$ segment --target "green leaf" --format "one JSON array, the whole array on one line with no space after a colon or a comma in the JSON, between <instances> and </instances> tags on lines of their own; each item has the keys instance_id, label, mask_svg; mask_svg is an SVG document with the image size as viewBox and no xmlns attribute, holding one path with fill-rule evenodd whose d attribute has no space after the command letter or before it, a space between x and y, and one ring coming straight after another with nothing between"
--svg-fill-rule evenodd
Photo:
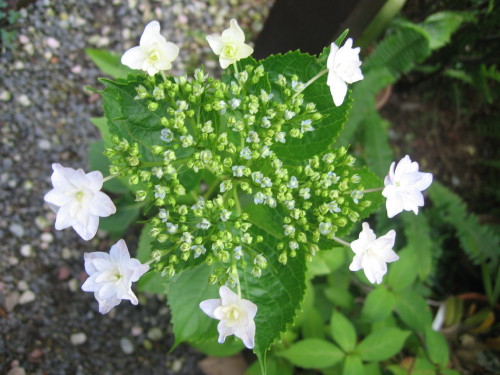
<instances>
[{"instance_id":1,"label":"green leaf","mask_svg":"<svg viewBox=\"0 0 500 375\"><path fill-rule=\"evenodd\" d=\"M137 283L138 290L151 293L164 294L166 287L165 283L166 281L159 273L150 268L150 270L139 279ZM150 256L152 249L152 240L149 233L151 226L148 222L142 229L139 238L136 258L142 263L145 263L150 260Z\"/></svg>"},{"instance_id":2,"label":"green leaf","mask_svg":"<svg viewBox=\"0 0 500 375\"><path fill-rule=\"evenodd\" d=\"M113 78L126 78L129 74L134 73L138 73L138 71L129 68L121 63L121 56L106 50L98 49L85 49L85 52L101 71L107 75Z\"/></svg>"},{"instance_id":3,"label":"green leaf","mask_svg":"<svg viewBox=\"0 0 500 375\"><path fill-rule=\"evenodd\" d=\"M410 291L404 291L396 295L396 311L401 320L409 327L420 332L424 332L432 323L432 314L429 307L426 302L418 293Z\"/></svg>"},{"instance_id":4,"label":"green leaf","mask_svg":"<svg viewBox=\"0 0 500 375\"><path fill-rule=\"evenodd\" d=\"M114 201L116 208L116 213L108 217L102 218L100 220L99 229L107 231L112 238L120 238L137 219L138 219L142 205L137 203L129 196L123 196Z\"/></svg>"},{"instance_id":5,"label":"green leaf","mask_svg":"<svg viewBox=\"0 0 500 375\"><path fill-rule=\"evenodd\" d=\"M323 119L314 125L315 131L306 133L302 139L287 139L286 144L274 144L273 149L280 158L286 163L297 164L329 149L342 129L347 117L347 113L350 107L350 101L348 97L340 107L335 106L328 86L326 84L326 74L303 90L307 95L307 101L314 102L318 111L325 115ZM269 73L272 87L276 87L276 81L278 74L289 75L296 74L301 82L305 83L327 67L313 56L294 51L283 55L273 55L260 62ZM274 89L275 95L279 93Z\"/></svg>"},{"instance_id":6,"label":"green leaf","mask_svg":"<svg viewBox=\"0 0 500 375\"><path fill-rule=\"evenodd\" d=\"M105 177L109 175L109 162L107 158L103 155L104 149L104 141L94 141L89 146L88 157L89 169L93 171L100 171ZM127 194L130 192L128 187L117 178L114 178L103 183L103 190L118 194Z\"/></svg>"},{"instance_id":7,"label":"green leaf","mask_svg":"<svg viewBox=\"0 0 500 375\"><path fill-rule=\"evenodd\" d=\"M286 266L277 261L279 254L276 250L278 239L261 226L266 227L268 221L256 222L250 216L250 221L254 224L249 231L253 237L261 235L265 241L253 246L256 251L263 254L267 260L267 267L260 278L253 276L248 268L241 274L242 292L243 298L249 299L259 307L255 320L256 327L255 346L254 351L261 362L265 359L265 353L279 337L281 332L285 331L287 324L292 323L304 295L306 286L305 281L306 263L303 252L299 252L295 258L289 258Z\"/></svg>"},{"instance_id":8,"label":"green leaf","mask_svg":"<svg viewBox=\"0 0 500 375\"><path fill-rule=\"evenodd\" d=\"M90 120L94 126L95 125L99 130L102 138L103 139L106 146L110 146L112 145L111 136L107 123L107 121L105 117L92 117Z\"/></svg>"},{"instance_id":9,"label":"green leaf","mask_svg":"<svg viewBox=\"0 0 500 375\"><path fill-rule=\"evenodd\" d=\"M344 353L336 346L328 341L317 339L307 339L298 342L287 349L281 352L276 353L276 355L285 358L296 366L308 369L320 369L329 367L334 365L341 361L344 357Z\"/></svg>"},{"instance_id":10,"label":"green leaf","mask_svg":"<svg viewBox=\"0 0 500 375\"><path fill-rule=\"evenodd\" d=\"M253 362L251 366L245 371L245 375L292 375L294 371L293 366L289 362L284 359L275 357L270 355L266 359L266 374L263 374L261 367L258 361Z\"/></svg>"},{"instance_id":11,"label":"green leaf","mask_svg":"<svg viewBox=\"0 0 500 375\"><path fill-rule=\"evenodd\" d=\"M406 248L407 248L417 254L418 260L416 264L419 276L421 280L425 280L432 273L433 265L434 241L431 237L429 224L426 215L415 215L412 213L405 213L401 215L404 225L404 229L407 240Z\"/></svg>"},{"instance_id":12,"label":"green leaf","mask_svg":"<svg viewBox=\"0 0 500 375\"><path fill-rule=\"evenodd\" d=\"M382 372L378 363L372 362L374 363L369 363L364 365L364 374L367 375L382 375Z\"/></svg>"},{"instance_id":13,"label":"green leaf","mask_svg":"<svg viewBox=\"0 0 500 375\"><path fill-rule=\"evenodd\" d=\"M364 130L364 140L365 152L364 156L370 169L379 177L383 177L387 174L393 158L392 149L389 143L387 128L391 127L389 123L381 118L377 111L373 111L363 120L361 125Z\"/></svg>"},{"instance_id":14,"label":"green leaf","mask_svg":"<svg viewBox=\"0 0 500 375\"><path fill-rule=\"evenodd\" d=\"M431 360L435 363L440 365L444 367L448 364L449 358L449 348L446 340L442 334L433 330L431 327L428 327L425 332L425 340L426 350Z\"/></svg>"},{"instance_id":15,"label":"green leaf","mask_svg":"<svg viewBox=\"0 0 500 375\"><path fill-rule=\"evenodd\" d=\"M403 347L404 343L410 332L391 327L387 327L375 331L369 334L356 348L356 352L364 361L382 361L390 358L397 354Z\"/></svg>"},{"instance_id":16,"label":"green leaf","mask_svg":"<svg viewBox=\"0 0 500 375\"><path fill-rule=\"evenodd\" d=\"M225 342L223 344L219 344L216 340L212 340L204 342L199 342L191 343L192 346L204 354L209 356L220 357L226 357L231 356L243 350L244 346L241 340L237 339L233 336L231 336L226 338Z\"/></svg>"},{"instance_id":17,"label":"green leaf","mask_svg":"<svg viewBox=\"0 0 500 375\"><path fill-rule=\"evenodd\" d=\"M172 318L173 330L175 337L175 341L172 350L182 342L187 341L192 343L216 340L218 334L216 329L217 321L205 315L199 307L199 303L207 299L216 298L220 298L218 294L218 287L208 283L208 278L211 273L211 268L205 265L202 265L197 268L192 270L184 270L170 281L166 292L168 304L172 313Z\"/></svg>"},{"instance_id":18,"label":"green leaf","mask_svg":"<svg viewBox=\"0 0 500 375\"><path fill-rule=\"evenodd\" d=\"M356 355L351 354L347 356L346 357L344 361L343 368L343 370L342 375L365 375L364 367L360 357Z\"/></svg>"},{"instance_id":19,"label":"green leaf","mask_svg":"<svg viewBox=\"0 0 500 375\"><path fill-rule=\"evenodd\" d=\"M383 287L378 287L369 293L362 308L362 316L366 321L371 322L375 322L383 320L387 318L391 313L395 305L396 301L393 293Z\"/></svg>"},{"instance_id":20,"label":"green leaf","mask_svg":"<svg viewBox=\"0 0 500 375\"><path fill-rule=\"evenodd\" d=\"M340 247L327 250L323 250L316 254L308 265L308 272L312 277L317 276L323 275L327 275L339 268L343 264L345 260L345 252L343 247Z\"/></svg>"},{"instance_id":21,"label":"green leaf","mask_svg":"<svg viewBox=\"0 0 500 375\"><path fill-rule=\"evenodd\" d=\"M352 351L356 345L356 340L357 338L356 331L351 321L338 311L334 311L331 318L330 332L335 342L346 352Z\"/></svg>"},{"instance_id":22,"label":"green leaf","mask_svg":"<svg viewBox=\"0 0 500 375\"><path fill-rule=\"evenodd\" d=\"M387 279L389 285L393 291L397 292L405 289L414 283L417 277L418 269L415 265L418 264L419 260L418 253L412 248L406 248L398 252L400 259L396 262L390 264Z\"/></svg>"},{"instance_id":23,"label":"green leaf","mask_svg":"<svg viewBox=\"0 0 500 375\"><path fill-rule=\"evenodd\" d=\"M465 22L469 22L474 20L474 17L471 13L447 11L443 11L435 13L430 16L420 25L427 34L429 39L429 46L431 50L435 50L441 48L450 42L452 34Z\"/></svg>"}]
</instances>

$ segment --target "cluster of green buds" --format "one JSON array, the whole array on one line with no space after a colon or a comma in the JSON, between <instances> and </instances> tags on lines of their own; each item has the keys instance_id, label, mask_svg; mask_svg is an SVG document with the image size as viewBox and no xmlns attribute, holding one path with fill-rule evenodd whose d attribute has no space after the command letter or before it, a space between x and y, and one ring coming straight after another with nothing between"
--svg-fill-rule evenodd
<instances>
[{"instance_id":1,"label":"cluster of green buds","mask_svg":"<svg viewBox=\"0 0 500 375\"><path fill-rule=\"evenodd\" d=\"M169 277L184 269L204 262L214 267L209 282L238 284L238 270L249 266L253 275L259 277L266 269L267 261L259 246L263 238L251 231L252 221L245 209L250 205L265 206L282 211L282 236L276 250L282 264L302 250L308 259L317 252L319 241L335 239L336 232L350 221L357 221L362 210L371 204L364 198L360 177L353 172L354 159L342 148L317 156L299 165L286 165L275 149L294 138L299 139L315 131L315 126L324 117L313 102L306 102L302 93L304 86L297 76L268 75L262 65L248 64L244 70L218 81L197 68L192 77L183 76L161 80L160 76L138 77L135 100L140 101L157 119L158 126L150 130L154 137L153 146L142 147L114 138L116 146L104 152L112 161L111 174L128 176L130 184L137 185L136 200L147 203L151 236L154 240L152 257L155 270Z\"/></svg>"}]
</instances>

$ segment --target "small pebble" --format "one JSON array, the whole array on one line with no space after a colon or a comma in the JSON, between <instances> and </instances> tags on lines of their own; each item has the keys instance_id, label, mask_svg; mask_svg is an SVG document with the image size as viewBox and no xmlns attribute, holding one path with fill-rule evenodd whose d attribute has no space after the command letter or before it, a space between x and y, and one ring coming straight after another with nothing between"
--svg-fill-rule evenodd
<instances>
[{"instance_id":1,"label":"small pebble","mask_svg":"<svg viewBox=\"0 0 500 375\"><path fill-rule=\"evenodd\" d=\"M140 336L143 332L143 331L142 327L138 326L133 326L131 329L131 334L134 336Z\"/></svg>"},{"instance_id":2,"label":"small pebble","mask_svg":"<svg viewBox=\"0 0 500 375\"><path fill-rule=\"evenodd\" d=\"M87 336L85 333L81 332L77 333L71 334L70 338L70 342L75 346L80 345L86 342L87 338Z\"/></svg>"},{"instance_id":3,"label":"small pebble","mask_svg":"<svg viewBox=\"0 0 500 375\"><path fill-rule=\"evenodd\" d=\"M5 102L9 101L12 97L12 95L9 91L5 90L2 90L0 93L0 101L5 101Z\"/></svg>"},{"instance_id":4,"label":"small pebble","mask_svg":"<svg viewBox=\"0 0 500 375\"><path fill-rule=\"evenodd\" d=\"M20 251L21 255L25 257L30 257L32 254L32 246L28 244L25 244L21 246Z\"/></svg>"},{"instance_id":5,"label":"small pebble","mask_svg":"<svg viewBox=\"0 0 500 375\"><path fill-rule=\"evenodd\" d=\"M49 243L51 243L52 242L54 238L52 234L48 232L46 232L42 234L40 238L42 242Z\"/></svg>"},{"instance_id":6,"label":"small pebble","mask_svg":"<svg viewBox=\"0 0 500 375\"><path fill-rule=\"evenodd\" d=\"M54 49L55 49L59 48L60 44L58 40L52 37L48 37L46 40L47 45L51 48Z\"/></svg>"},{"instance_id":7,"label":"small pebble","mask_svg":"<svg viewBox=\"0 0 500 375\"><path fill-rule=\"evenodd\" d=\"M48 140L44 139L40 139L38 142L38 147L42 150L46 151L51 149L52 147L51 142Z\"/></svg>"},{"instance_id":8,"label":"small pebble","mask_svg":"<svg viewBox=\"0 0 500 375\"><path fill-rule=\"evenodd\" d=\"M70 259L72 257L72 253L71 250L65 247L64 249L63 247L62 254L62 258L65 259Z\"/></svg>"},{"instance_id":9,"label":"small pebble","mask_svg":"<svg viewBox=\"0 0 500 375\"><path fill-rule=\"evenodd\" d=\"M9 312L11 312L19 302L20 297L20 293L16 291L13 292L6 295L4 301L6 310Z\"/></svg>"},{"instance_id":10,"label":"small pebble","mask_svg":"<svg viewBox=\"0 0 500 375\"><path fill-rule=\"evenodd\" d=\"M157 327L154 327L150 329L147 334L148 338L152 340L153 341L157 341L163 338L163 330Z\"/></svg>"},{"instance_id":11,"label":"small pebble","mask_svg":"<svg viewBox=\"0 0 500 375\"><path fill-rule=\"evenodd\" d=\"M120 339L120 346L122 350L125 354L129 354L133 353L135 349L133 344L130 339L129 339L125 337Z\"/></svg>"},{"instance_id":12,"label":"small pebble","mask_svg":"<svg viewBox=\"0 0 500 375\"><path fill-rule=\"evenodd\" d=\"M13 235L14 234L16 237L20 237L19 238L24 236L24 228L20 224L14 223L9 226L9 229Z\"/></svg>"},{"instance_id":13,"label":"small pebble","mask_svg":"<svg viewBox=\"0 0 500 375\"><path fill-rule=\"evenodd\" d=\"M22 293L20 298L19 300L19 304L26 304L35 301L36 297L36 296L31 290L27 290Z\"/></svg>"},{"instance_id":14,"label":"small pebble","mask_svg":"<svg viewBox=\"0 0 500 375\"><path fill-rule=\"evenodd\" d=\"M26 375L26 372L24 368L16 366L17 367L12 368L7 374L8 375Z\"/></svg>"},{"instance_id":15,"label":"small pebble","mask_svg":"<svg viewBox=\"0 0 500 375\"><path fill-rule=\"evenodd\" d=\"M180 371L182 369L184 360L182 359L184 358L176 358L178 359L174 359L172 363L172 371L176 373Z\"/></svg>"},{"instance_id":16,"label":"small pebble","mask_svg":"<svg viewBox=\"0 0 500 375\"><path fill-rule=\"evenodd\" d=\"M17 96L17 101L23 106L27 107L31 105L31 102L28 96L24 94Z\"/></svg>"},{"instance_id":17,"label":"small pebble","mask_svg":"<svg viewBox=\"0 0 500 375\"><path fill-rule=\"evenodd\" d=\"M21 291L25 291L29 289L29 287L28 283L24 280L20 280L17 284L17 289Z\"/></svg>"}]
</instances>

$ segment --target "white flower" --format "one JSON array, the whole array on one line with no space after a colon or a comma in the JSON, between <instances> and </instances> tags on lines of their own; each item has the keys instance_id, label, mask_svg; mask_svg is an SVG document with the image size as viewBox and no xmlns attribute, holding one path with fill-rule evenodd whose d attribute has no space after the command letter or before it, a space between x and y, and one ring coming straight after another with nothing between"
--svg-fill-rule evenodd
<instances>
[{"instance_id":1,"label":"white flower","mask_svg":"<svg viewBox=\"0 0 500 375\"><path fill-rule=\"evenodd\" d=\"M363 269L366 276L370 282L380 284L387 271L387 263L393 262L399 259L398 255L392 250L395 241L396 231L390 230L386 235L382 236L377 239L375 234L370 228L368 223L364 222L362 225L363 228L359 235L359 239L352 242L351 247L355 254L352 262L348 268L352 271L356 271Z\"/></svg>"},{"instance_id":2,"label":"white flower","mask_svg":"<svg viewBox=\"0 0 500 375\"><path fill-rule=\"evenodd\" d=\"M99 313L105 314L120 303L122 299L130 300L132 304L137 305L139 301L131 289L132 282L136 282L149 268L149 265L141 264L136 258L131 258L124 240L120 240L111 247L109 254L104 252L84 253L85 265L85 270L89 276L82 286L82 290L86 292L94 292L94 295L99 304Z\"/></svg>"},{"instance_id":3,"label":"white flower","mask_svg":"<svg viewBox=\"0 0 500 375\"><path fill-rule=\"evenodd\" d=\"M71 168L67 168L55 163L56 164L52 164L53 172L51 179L53 187L44 197L45 201L57 207L57 213L55 225L56 230L61 230L71 226L84 240L91 240L96 234L99 222L99 217L107 217L116 212L116 208L110 198L105 194L100 191L103 184L103 175L98 171L94 171L86 174L82 169L75 170Z\"/></svg>"},{"instance_id":4,"label":"white flower","mask_svg":"<svg viewBox=\"0 0 500 375\"><path fill-rule=\"evenodd\" d=\"M141 37L139 45L128 50L124 53L121 59L121 63L133 69L145 70L151 76L161 71L171 69L172 63L177 57L179 53L179 48L174 43L168 42L160 33L160 25L157 21L153 21L147 24Z\"/></svg>"},{"instance_id":5,"label":"white flower","mask_svg":"<svg viewBox=\"0 0 500 375\"><path fill-rule=\"evenodd\" d=\"M394 161L390 168L389 173L385 178L384 183L385 187L381 194L387 198L386 203L387 213L389 218L393 217L404 210L411 211L418 215L418 207L424 205L424 199L421 192L429 187L434 179L432 173L423 173L418 171L419 167L418 162L412 162L407 154L396 166Z\"/></svg>"},{"instance_id":6,"label":"white flower","mask_svg":"<svg viewBox=\"0 0 500 375\"><path fill-rule=\"evenodd\" d=\"M257 312L257 307L253 302L241 298L227 287L223 286L219 288L220 299L210 299L203 301L199 305L203 312L212 318L220 320L217 327L219 334L218 343L224 343L226 337L233 334L242 340L245 346L251 350L254 346L254 340L256 327L255 326L254 318Z\"/></svg>"},{"instance_id":7,"label":"white flower","mask_svg":"<svg viewBox=\"0 0 500 375\"><path fill-rule=\"evenodd\" d=\"M350 37L340 49L335 43L331 43L331 48L327 63L328 73L327 84L330 88L333 99L336 106L340 106L343 102L347 91L347 83L351 84L351 83L362 80L364 78L360 68L361 62L359 58L360 47L352 48L353 42Z\"/></svg>"},{"instance_id":8,"label":"white flower","mask_svg":"<svg viewBox=\"0 0 500 375\"><path fill-rule=\"evenodd\" d=\"M231 19L229 28L224 30L220 36L214 35L210 35L206 36L207 41L215 54L219 56L219 61L222 68L224 69L233 63L249 56L253 53L253 48L244 43L245 39L244 33L239 26L236 20Z\"/></svg>"}]
</instances>

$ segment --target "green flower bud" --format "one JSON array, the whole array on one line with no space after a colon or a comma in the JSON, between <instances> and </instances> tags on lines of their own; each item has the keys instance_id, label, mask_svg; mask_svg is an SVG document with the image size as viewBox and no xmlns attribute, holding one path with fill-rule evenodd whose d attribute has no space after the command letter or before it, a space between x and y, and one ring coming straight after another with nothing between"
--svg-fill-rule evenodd
<instances>
[{"instance_id":1,"label":"green flower bud","mask_svg":"<svg viewBox=\"0 0 500 375\"><path fill-rule=\"evenodd\" d=\"M158 103L150 101L149 103L148 101L147 107L149 111L155 111L157 110L159 105L158 104Z\"/></svg>"},{"instance_id":2,"label":"green flower bud","mask_svg":"<svg viewBox=\"0 0 500 375\"><path fill-rule=\"evenodd\" d=\"M144 201L147 195L147 192L143 190L139 190L136 192L136 196L135 201L140 202Z\"/></svg>"}]
</instances>

